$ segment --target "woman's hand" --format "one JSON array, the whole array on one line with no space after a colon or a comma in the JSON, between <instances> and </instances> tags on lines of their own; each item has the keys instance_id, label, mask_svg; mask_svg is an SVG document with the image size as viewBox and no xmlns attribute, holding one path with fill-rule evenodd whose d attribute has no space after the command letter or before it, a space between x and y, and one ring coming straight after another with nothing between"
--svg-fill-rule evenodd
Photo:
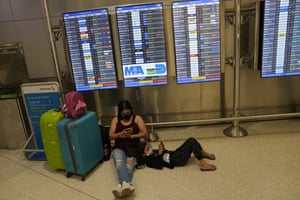
<instances>
[{"instance_id":1,"label":"woman's hand","mask_svg":"<svg viewBox=\"0 0 300 200\"><path fill-rule=\"evenodd\" d=\"M126 135L130 135L133 134L133 128L131 127L129 128L127 128L124 130Z\"/></svg>"},{"instance_id":2,"label":"woman's hand","mask_svg":"<svg viewBox=\"0 0 300 200\"><path fill-rule=\"evenodd\" d=\"M128 129L124 129L120 134L119 132L119 137L122 138L130 138L133 132L133 129L131 128L126 128Z\"/></svg>"}]
</instances>

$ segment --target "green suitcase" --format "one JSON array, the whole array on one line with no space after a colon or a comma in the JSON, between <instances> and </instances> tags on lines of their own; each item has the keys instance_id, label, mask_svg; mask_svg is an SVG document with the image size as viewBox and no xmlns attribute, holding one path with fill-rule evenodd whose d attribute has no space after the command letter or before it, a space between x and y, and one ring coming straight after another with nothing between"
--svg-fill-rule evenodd
<instances>
[{"instance_id":1,"label":"green suitcase","mask_svg":"<svg viewBox=\"0 0 300 200\"><path fill-rule=\"evenodd\" d=\"M59 141L59 139L57 129L57 125L60 120L64 118L63 114L60 110L56 109L51 109L42 114L40 118L40 125L42 140L44 147L45 152L48 163L52 169L58 170L61 169L65 169Z\"/></svg>"}]
</instances>

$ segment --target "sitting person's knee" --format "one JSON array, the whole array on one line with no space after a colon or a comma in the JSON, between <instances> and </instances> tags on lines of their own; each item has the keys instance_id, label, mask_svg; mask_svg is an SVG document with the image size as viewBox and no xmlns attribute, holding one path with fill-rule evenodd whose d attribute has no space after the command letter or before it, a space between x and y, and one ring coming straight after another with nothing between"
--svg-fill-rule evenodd
<instances>
[{"instance_id":1,"label":"sitting person's knee","mask_svg":"<svg viewBox=\"0 0 300 200\"><path fill-rule=\"evenodd\" d=\"M118 163L122 163L124 160L121 158L117 158L116 161Z\"/></svg>"},{"instance_id":2,"label":"sitting person's knee","mask_svg":"<svg viewBox=\"0 0 300 200\"><path fill-rule=\"evenodd\" d=\"M187 141L192 143L196 143L198 141L193 137L191 137L187 139Z\"/></svg>"},{"instance_id":3,"label":"sitting person's knee","mask_svg":"<svg viewBox=\"0 0 300 200\"><path fill-rule=\"evenodd\" d=\"M128 158L127 161L127 165L133 166L136 165L136 159L134 158Z\"/></svg>"},{"instance_id":4,"label":"sitting person's knee","mask_svg":"<svg viewBox=\"0 0 300 200\"><path fill-rule=\"evenodd\" d=\"M134 161L132 160L127 160L127 164L132 165L134 164Z\"/></svg>"}]
</instances>

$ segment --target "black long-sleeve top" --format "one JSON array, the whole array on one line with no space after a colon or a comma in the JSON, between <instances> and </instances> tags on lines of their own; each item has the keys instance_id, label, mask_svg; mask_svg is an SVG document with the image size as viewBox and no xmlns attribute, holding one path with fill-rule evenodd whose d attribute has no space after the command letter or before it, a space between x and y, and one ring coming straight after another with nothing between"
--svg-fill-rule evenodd
<instances>
[{"instance_id":1,"label":"black long-sleeve top","mask_svg":"<svg viewBox=\"0 0 300 200\"><path fill-rule=\"evenodd\" d=\"M172 169L174 168L174 165L171 158L172 152L173 151L164 150L162 154L159 155L158 151L157 149L153 149L153 153L148 156L144 156L145 163L147 167L158 169L163 169L163 167L166 167Z\"/></svg>"}]
</instances>

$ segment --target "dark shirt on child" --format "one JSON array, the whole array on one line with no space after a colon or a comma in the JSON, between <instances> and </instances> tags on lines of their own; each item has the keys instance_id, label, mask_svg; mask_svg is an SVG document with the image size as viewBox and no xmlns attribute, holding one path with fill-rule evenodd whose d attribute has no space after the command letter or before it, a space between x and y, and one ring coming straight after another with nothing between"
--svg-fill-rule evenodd
<instances>
[{"instance_id":1,"label":"dark shirt on child","mask_svg":"<svg viewBox=\"0 0 300 200\"><path fill-rule=\"evenodd\" d=\"M172 169L174 168L174 165L171 158L172 156L172 151L164 150L160 156L157 149L153 149L153 153L148 156L144 156L145 163L147 167L158 169L163 169L161 168L166 167Z\"/></svg>"}]
</instances>

